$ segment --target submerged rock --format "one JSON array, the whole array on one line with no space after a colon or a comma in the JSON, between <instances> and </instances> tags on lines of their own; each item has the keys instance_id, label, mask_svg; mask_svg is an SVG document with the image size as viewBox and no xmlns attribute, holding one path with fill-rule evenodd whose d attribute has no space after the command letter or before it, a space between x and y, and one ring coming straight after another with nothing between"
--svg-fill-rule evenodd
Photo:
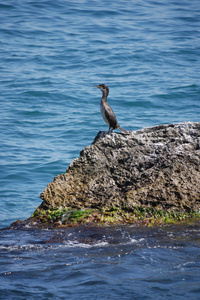
<instances>
[{"instance_id":1,"label":"submerged rock","mask_svg":"<svg viewBox=\"0 0 200 300\"><path fill-rule=\"evenodd\" d=\"M185 122L185 123L166 125L160 125L136 131L132 131L127 135L119 133L106 134L103 132L99 132L93 143L82 150L79 158L74 159L68 168L65 174L57 175L53 182L49 183L47 187L41 195L42 203L39 208L44 210L57 208L74 210L97 209L108 211L114 208L118 208L124 211L132 211L136 208L152 208L156 210L175 211L199 211L200 205L200 123Z\"/></svg>"}]
</instances>

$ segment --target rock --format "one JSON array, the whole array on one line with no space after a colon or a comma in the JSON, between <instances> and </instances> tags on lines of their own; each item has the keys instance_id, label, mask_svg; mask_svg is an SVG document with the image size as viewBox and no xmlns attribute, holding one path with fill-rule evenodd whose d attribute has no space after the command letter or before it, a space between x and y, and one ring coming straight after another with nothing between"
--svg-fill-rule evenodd
<instances>
[{"instance_id":1,"label":"rock","mask_svg":"<svg viewBox=\"0 0 200 300\"><path fill-rule=\"evenodd\" d=\"M185 122L179 124L161 125L130 132L126 135L119 133L106 134L103 132L99 132L92 145L86 147L80 153L80 158L74 159L68 168L65 174L57 175L53 182L49 183L47 187L41 195L42 203L39 208L46 209L51 209L56 207L63 208L68 208L76 210L82 210L92 208L109 210L114 207L118 207L126 211L130 211L136 207L152 208L160 210L172 211L176 210L187 211L196 210L200 210L200 123Z\"/></svg>"}]
</instances>

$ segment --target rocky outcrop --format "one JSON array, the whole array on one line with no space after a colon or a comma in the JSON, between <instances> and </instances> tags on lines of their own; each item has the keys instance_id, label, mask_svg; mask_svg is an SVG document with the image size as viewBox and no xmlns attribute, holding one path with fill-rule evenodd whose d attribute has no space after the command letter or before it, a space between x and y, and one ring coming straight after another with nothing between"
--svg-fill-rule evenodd
<instances>
[{"instance_id":1,"label":"rocky outcrop","mask_svg":"<svg viewBox=\"0 0 200 300\"><path fill-rule=\"evenodd\" d=\"M101 208L108 210L114 207L119 207L126 211L130 211L136 207L145 208L149 207L161 210L181 210L186 211L193 210L197 211L200 207L200 123L187 122L178 124L162 125L131 132L127 135L119 133L106 134L103 132L99 132L93 143L82 150L79 158L74 159L68 168L65 174L57 175L53 182L49 183L47 187L41 195L42 203L40 208L69 208L75 210L93 208Z\"/></svg>"}]
</instances>

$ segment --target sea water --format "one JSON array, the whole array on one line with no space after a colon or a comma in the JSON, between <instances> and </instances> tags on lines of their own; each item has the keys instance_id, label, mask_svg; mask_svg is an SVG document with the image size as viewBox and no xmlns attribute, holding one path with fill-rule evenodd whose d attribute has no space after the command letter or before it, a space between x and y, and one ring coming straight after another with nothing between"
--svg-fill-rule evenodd
<instances>
[{"instance_id":1,"label":"sea water","mask_svg":"<svg viewBox=\"0 0 200 300\"><path fill-rule=\"evenodd\" d=\"M108 84L110 90L108 101L116 114L119 124L128 131L150 126L188 121L199 121L200 105L199 49L200 41L200 10L199 1L133 1L97 1L93 0L67 1L63 0L51 1L8 0L0 3L0 136L1 147L0 158L1 205L0 225L2 229L18 219L27 219L41 202L39 195L57 174L64 173L72 160L77 157L84 147L91 144L99 130L108 130L100 114L100 106L101 92L92 86L102 83ZM13 231L1 230L0 235L0 299L89 299L189 299L200 299L200 227L198 222L192 225L184 225L152 229L131 227L93 228L83 228L52 231L39 231L28 228L23 231Z\"/></svg>"}]
</instances>

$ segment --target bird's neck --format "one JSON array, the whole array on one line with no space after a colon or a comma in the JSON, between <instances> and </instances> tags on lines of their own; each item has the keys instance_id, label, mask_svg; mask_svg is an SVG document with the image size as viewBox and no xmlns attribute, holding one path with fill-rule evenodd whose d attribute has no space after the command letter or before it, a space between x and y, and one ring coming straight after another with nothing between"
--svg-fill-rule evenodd
<instances>
[{"instance_id":1,"label":"bird's neck","mask_svg":"<svg viewBox=\"0 0 200 300\"><path fill-rule=\"evenodd\" d=\"M104 91L102 91L102 97L101 101L103 102L107 102L107 93Z\"/></svg>"}]
</instances>

